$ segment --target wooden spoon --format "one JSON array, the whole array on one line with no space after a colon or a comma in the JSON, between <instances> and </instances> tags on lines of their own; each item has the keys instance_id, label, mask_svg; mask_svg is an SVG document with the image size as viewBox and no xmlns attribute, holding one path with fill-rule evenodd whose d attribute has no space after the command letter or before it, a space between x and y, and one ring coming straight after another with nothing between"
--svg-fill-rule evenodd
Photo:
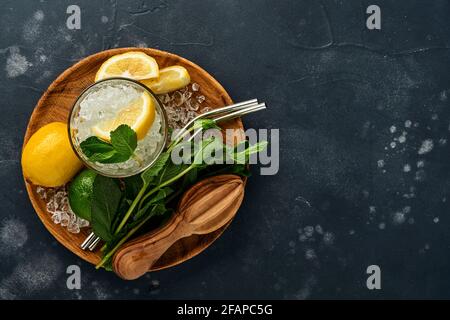
<instances>
[{"instance_id":1,"label":"wooden spoon","mask_svg":"<svg viewBox=\"0 0 450 320\"><path fill-rule=\"evenodd\" d=\"M201 181L186 191L179 203L177 212L171 221L159 230L145 235L127 243L116 253L113 259L113 269L122 279L133 280L145 274L174 243L180 239L195 234L207 234L219 229L233 218L243 199L244 193L244 181L237 175L219 175Z\"/></svg>"}]
</instances>

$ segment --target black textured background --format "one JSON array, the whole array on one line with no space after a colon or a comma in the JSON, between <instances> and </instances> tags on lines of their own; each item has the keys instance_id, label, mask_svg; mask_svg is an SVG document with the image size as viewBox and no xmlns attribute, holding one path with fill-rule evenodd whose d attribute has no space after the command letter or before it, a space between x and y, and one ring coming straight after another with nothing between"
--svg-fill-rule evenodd
<instances>
[{"instance_id":1,"label":"black textured background","mask_svg":"<svg viewBox=\"0 0 450 320\"><path fill-rule=\"evenodd\" d=\"M0 298L148 298L152 299L179 298L450 298L450 223L448 206L450 187L450 149L448 143L450 116L450 25L450 2L445 0L362 1L192 0L41 1L1 0L0 8ZM23 136L30 115L41 94L58 74L83 57L104 49L125 46L147 46L174 52L199 64L216 77L236 101L256 97L268 104L268 111L244 118L245 127L280 129L280 170L276 176L259 176L257 170L248 185L245 201L232 225L214 245L197 257L175 268L151 274L135 282L124 282L111 273L97 271L55 242L34 213L23 186L19 162ZM382 13L382 31L369 31L365 26L365 10L370 3L380 5ZM77 263L82 269L82 290L69 291L66 287L66 266ZM366 287L366 267L372 264L380 265L382 273L382 291L369 291ZM82 30L67 30L66 9L71 3L81 6ZM417 153L424 141L433 141L433 150L421 155ZM406 142L397 141L402 135Z\"/></svg>"}]
</instances>

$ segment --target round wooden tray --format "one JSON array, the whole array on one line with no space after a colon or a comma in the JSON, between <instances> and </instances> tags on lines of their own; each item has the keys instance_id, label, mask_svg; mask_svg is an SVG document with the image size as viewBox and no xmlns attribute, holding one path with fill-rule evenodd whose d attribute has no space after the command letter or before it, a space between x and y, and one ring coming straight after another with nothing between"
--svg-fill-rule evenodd
<instances>
[{"instance_id":1,"label":"round wooden tray","mask_svg":"<svg viewBox=\"0 0 450 320\"><path fill-rule=\"evenodd\" d=\"M34 132L44 125L54 121L67 122L70 110L77 97L85 88L93 83L96 72L102 63L111 56L129 51L142 51L155 58L161 68L173 65L181 65L187 69L191 77L191 81L200 84L200 91L206 98L202 105L213 108L232 104L232 100L226 91L213 77L200 67L188 60L171 53L149 48L120 48L105 51L89 56L74 65L62 73L49 87L38 102L31 116L24 139L24 146ZM80 245L88 234L86 227L78 234L69 233L66 229L53 223L50 215L46 210L45 202L41 200L34 185L25 180L26 188L30 199L35 210L49 232L65 247L83 259L93 264L99 263L101 257L100 253L81 250ZM196 255L205 249L220 236L229 224L210 234L199 236L195 235L179 240L166 252L154 266L151 271L167 268L181 263ZM244 129L239 118L226 123L221 126L225 128Z\"/></svg>"}]
</instances>

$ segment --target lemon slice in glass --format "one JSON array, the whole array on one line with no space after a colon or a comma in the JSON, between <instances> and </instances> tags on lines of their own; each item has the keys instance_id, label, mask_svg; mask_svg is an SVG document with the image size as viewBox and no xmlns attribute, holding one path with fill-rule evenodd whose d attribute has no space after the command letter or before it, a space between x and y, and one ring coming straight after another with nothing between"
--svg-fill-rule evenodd
<instances>
[{"instance_id":1,"label":"lemon slice in glass","mask_svg":"<svg viewBox=\"0 0 450 320\"><path fill-rule=\"evenodd\" d=\"M95 79L95 81L113 77L123 77L131 79L138 80L153 78L157 78L159 75L159 68L155 59L142 52L127 52L127 53L116 55L110 58L102 64L97 73Z\"/></svg>"},{"instance_id":2,"label":"lemon slice in glass","mask_svg":"<svg viewBox=\"0 0 450 320\"><path fill-rule=\"evenodd\" d=\"M159 70L159 77L157 78L142 80L141 82L152 90L156 94L163 94L177 90L184 87L190 83L190 77L188 71L184 67L180 66L172 66Z\"/></svg>"},{"instance_id":3,"label":"lemon slice in glass","mask_svg":"<svg viewBox=\"0 0 450 320\"><path fill-rule=\"evenodd\" d=\"M134 101L128 106L119 111L114 119L103 121L92 127L92 132L98 137L106 141L110 141L110 132L114 130L119 126L123 124L129 125L137 134L137 139L140 140L144 138L154 122L155 116L155 103L151 96L145 91L139 98Z\"/></svg>"}]
</instances>

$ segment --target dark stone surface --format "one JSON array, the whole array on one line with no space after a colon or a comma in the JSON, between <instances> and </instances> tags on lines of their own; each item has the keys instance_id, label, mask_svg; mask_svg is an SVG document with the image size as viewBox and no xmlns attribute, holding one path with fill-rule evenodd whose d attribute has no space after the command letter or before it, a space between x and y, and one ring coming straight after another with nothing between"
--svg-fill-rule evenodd
<instances>
[{"instance_id":1,"label":"dark stone surface","mask_svg":"<svg viewBox=\"0 0 450 320\"><path fill-rule=\"evenodd\" d=\"M150 298L450 298L449 218L450 184L450 149L448 145L450 114L450 50L450 3L444 0L428 1L277 1L273 0L185 1L43 1L3 0L0 9L0 98L2 110L0 120L0 297L5 298ZM41 94L56 76L79 59L107 48L139 45L158 48L179 54L201 65L220 81L236 101L256 97L268 104L268 111L244 119L247 128L280 128L280 170L276 176L259 176L257 170L248 185L245 201L237 217L225 234L200 256L172 269L154 273L134 282L124 282L111 273L96 271L57 243L45 229L31 207L22 181L19 160L23 137L29 116ZM382 31L368 31L365 26L365 9L373 2L382 8ZM382 291L369 291L366 287L366 267L372 264L380 265L382 272ZM82 271L82 290L69 291L66 287L66 266L78 264ZM82 30L67 30L66 9L71 3L81 6ZM428 138L435 144L430 152L419 156L419 147ZM395 141L405 131L406 142ZM384 161L384 167L378 168L379 159ZM405 127L405 121L411 121L411 128Z\"/></svg>"}]
</instances>

